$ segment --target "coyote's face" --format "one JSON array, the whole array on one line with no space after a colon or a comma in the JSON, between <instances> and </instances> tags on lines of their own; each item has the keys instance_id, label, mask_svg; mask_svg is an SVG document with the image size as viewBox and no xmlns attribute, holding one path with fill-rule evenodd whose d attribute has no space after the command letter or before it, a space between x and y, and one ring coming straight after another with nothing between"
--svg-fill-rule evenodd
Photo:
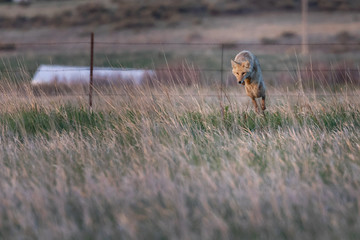
<instances>
[{"instance_id":1,"label":"coyote's face","mask_svg":"<svg viewBox=\"0 0 360 240\"><path fill-rule=\"evenodd\" d=\"M244 80L248 77L248 73L250 72L250 68L249 70L250 65L249 61L245 61L240 63L233 60L231 60L232 68L232 72L235 76L239 84L245 84Z\"/></svg>"}]
</instances>

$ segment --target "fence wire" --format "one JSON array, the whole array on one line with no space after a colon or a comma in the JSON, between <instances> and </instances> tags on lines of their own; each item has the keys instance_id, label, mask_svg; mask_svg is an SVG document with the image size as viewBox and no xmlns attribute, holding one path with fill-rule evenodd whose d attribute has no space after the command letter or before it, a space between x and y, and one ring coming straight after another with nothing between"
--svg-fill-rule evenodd
<instances>
[{"instance_id":1,"label":"fence wire","mask_svg":"<svg viewBox=\"0 0 360 240\"><path fill-rule=\"evenodd\" d=\"M360 74L360 69L346 69L348 68L341 69L336 68L332 69L261 69L262 72L318 72L359 72ZM216 72L227 71L230 69L189 69L183 70L185 69L167 68L141 68L141 70L152 71L175 71L181 72L185 71L190 72ZM68 69L45 70L40 70L43 72L66 72L71 71L78 72L86 70L89 70L89 68L85 68L79 67L80 68ZM17 69L15 70L0 70L0 73L18 73L35 72L38 70L36 69ZM114 71L131 71L135 69L133 68L111 68L105 70ZM99 71L103 69L101 69L94 69L94 71Z\"/></svg>"},{"instance_id":2,"label":"fence wire","mask_svg":"<svg viewBox=\"0 0 360 240\"><path fill-rule=\"evenodd\" d=\"M200 45L207 46L223 46L235 45L238 46L301 46L305 45L310 46L330 46L335 45L335 46L339 45L346 46L356 46L356 45L360 46L360 42L328 42L306 43L307 44L301 43L268 43L246 42L223 43L215 42L132 42L110 41L95 41L94 44L99 45L114 45L135 46L167 45L173 45L202 46ZM13 44L17 46L55 45L60 45L85 44L90 45L90 41L64 41L62 42L2 42L3 45L9 45Z\"/></svg>"},{"instance_id":3,"label":"fence wire","mask_svg":"<svg viewBox=\"0 0 360 240\"><path fill-rule=\"evenodd\" d=\"M360 42L349 42L345 43L341 42L327 42L309 43L305 44L301 43L253 43L249 42L229 43L207 42L132 42L110 41L94 41L95 46L104 45L133 46L172 46L176 45L183 46L214 46L223 52L221 54L223 58L224 47L225 49L228 45L241 47L242 46L300 46L304 45L313 46L360 46ZM10 45L19 46L48 46L71 45L90 45L90 41L65 41L61 42L2 42L0 45L5 46ZM263 72L336 72L359 72L359 68L345 68L341 69L337 68L323 68L319 69L315 68L307 69L295 68L297 69L262 69ZM20 67L22 68L13 68L0 70L0 73L13 73L36 72L37 69L33 68L27 69L29 68ZM187 69L188 71L205 72L215 72L228 71L229 69L221 67L218 69L201 68L193 69ZM77 71L88 70L90 67L74 67L74 69L66 68L67 69L45 70L41 71L48 72ZM164 71L184 71L184 69L168 68L140 68L145 70ZM133 68L121 68L122 71L133 70ZM119 68L109 68L106 70L113 70L117 71Z\"/></svg>"},{"instance_id":4,"label":"fence wire","mask_svg":"<svg viewBox=\"0 0 360 240\"><path fill-rule=\"evenodd\" d=\"M196 72L216 72L221 74L221 84L223 84L223 74L231 69L223 67L224 51L230 48L238 48L246 46L292 46L297 47L305 45L316 47L325 46L345 46L349 47L360 46L360 42L349 42L345 43L341 42L325 42L309 43L305 44L301 43L255 43L249 42L229 43L207 42L132 42L110 41L94 41L95 48L98 46L126 46L124 47L139 46L192 46L196 47L203 46L207 47L211 46L221 51L221 63L219 68L175 68L171 67L161 68L156 67L152 68L141 68L143 70L150 70L159 72L163 71ZM360 76L360 71L359 67L343 68L336 67L332 68L303 68L299 67L295 68L282 69L270 69L262 68L262 72L276 72L299 73L304 72L308 73L317 72L328 72L359 73ZM8 46L12 45L19 48L24 47L47 46L54 47L59 46L78 45L91 46L91 41L63 41L61 42L15 42L1 43L2 46ZM35 68L28 68L24 67L6 69L0 70L0 75L15 73L34 73L38 70ZM42 70L44 72L66 72L71 71L78 72L86 70L90 71L90 67L75 67L71 68L67 67L66 69ZM194 94L196 95L188 94L176 94L172 96L188 97L192 96L203 97L224 97L217 94ZM119 96L128 97L128 94L116 93L96 94L99 96ZM138 69L140 68L113 68L106 67L106 70L123 71ZM318 94L315 96L338 96L335 94ZM242 97L244 96L232 95L226 95L226 97ZM94 72L101 70L100 67L94 67ZM85 96L88 94L74 94L74 96ZM163 96L161 95L151 95L146 97ZM72 94L70 93L65 96L72 96ZM347 96L352 96L351 94Z\"/></svg>"}]
</instances>

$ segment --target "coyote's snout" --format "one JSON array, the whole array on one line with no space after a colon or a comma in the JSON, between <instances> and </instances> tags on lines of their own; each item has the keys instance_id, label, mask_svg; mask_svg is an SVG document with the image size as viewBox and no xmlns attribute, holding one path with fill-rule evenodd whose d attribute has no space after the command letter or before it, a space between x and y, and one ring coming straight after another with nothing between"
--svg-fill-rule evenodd
<instances>
[{"instance_id":1,"label":"coyote's snout","mask_svg":"<svg viewBox=\"0 0 360 240\"><path fill-rule=\"evenodd\" d=\"M234 60L231 60L232 68L232 72L235 76L239 84L245 85L245 89L247 94L252 100L256 111L259 112L257 104L256 99L262 97L261 104L261 108L263 111L266 109L265 104L265 92L266 88L264 83L260 66L258 59L249 51L244 50L237 54Z\"/></svg>"}]
</instances>

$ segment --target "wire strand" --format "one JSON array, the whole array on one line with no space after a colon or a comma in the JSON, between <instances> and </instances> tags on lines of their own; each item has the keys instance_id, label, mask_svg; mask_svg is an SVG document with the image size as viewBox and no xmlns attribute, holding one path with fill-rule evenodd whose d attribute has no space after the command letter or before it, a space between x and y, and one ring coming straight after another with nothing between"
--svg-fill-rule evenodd
<instances>
[{"instance_id":1,"label":"wire strand","mask_svg":"<svg viewBox=\"0 0 360 240\"><path fill-rule=\"evenodd\" d=\"M301 43L267 43L245 42L224 43L218 42L129 42L107 41L94 41L94 44L101 45L120 45L129 46L133 45L136 46L145 45L143 46L150 45L148 46L155 45L187 45L191 46L192 45L197 46L201 45L205 46L214 45L212 46L231 45L237 45L242 46L240 45L257 46L300 46L304 45L313 46L327 46L331 45L352 46L360 46L360 42L349 42L345 43L339 42L329 42L309 43L305 44ZM17 46L26 46L47 45L60 45L83 44L89 44L90 46L90 41L66 41L64 42L3 42L2 45L7 45L14 44Z\"/></svg>"},{"instance_id":2,"label":"wire strand","mask_svg":"<svg viewBox=\"0 0 360 240\"><path fill-rule=\"evenodd\" d=\"M94 72L99 71L105 70L110 71L132 71L136 70L153 71L165 71L172 72L170 71L181 72L213 72L230 71L230 69L193 69L159 68L150 69L146 68L106 68L104 69L94 68ZM360 72L360 69L262 69L261 72ZM90 67L78 67L80 68L62 69L56 69L52 70L48 69L39 71L43 72L71 72L90 71ZM35 72L39 69L13 69L11 70L0 70L0 73L21 73Z\"/></svg>"}]
</instances>

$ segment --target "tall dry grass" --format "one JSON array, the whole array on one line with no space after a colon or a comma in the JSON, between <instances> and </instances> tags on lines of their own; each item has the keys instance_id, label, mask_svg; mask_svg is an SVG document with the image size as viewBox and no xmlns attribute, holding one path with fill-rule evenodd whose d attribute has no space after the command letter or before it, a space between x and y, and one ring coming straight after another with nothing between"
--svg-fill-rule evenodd
<instances>
[{"instance_id":1,"label":"tall dry grass","mask_svg":"<svg viewBox=\"0 0 360 240\"><path fill-rule=\"evenodd\" d=\"M0 96L0 239L357 239L360 235L359 211L360 207L360 117L358 93L356 89L327 96L305 93L303 89L282 95L285 91L270 90L266 115L257 115L251 109L249 100L235 89L224 93L201 86L159 84L156 88L128 86L116 95L99 95L95 97L94 113L89 113L86 106L86 96L35 96L29 87L22 90L9 84L7 89Z\"/></svg>"}]
</instances>

